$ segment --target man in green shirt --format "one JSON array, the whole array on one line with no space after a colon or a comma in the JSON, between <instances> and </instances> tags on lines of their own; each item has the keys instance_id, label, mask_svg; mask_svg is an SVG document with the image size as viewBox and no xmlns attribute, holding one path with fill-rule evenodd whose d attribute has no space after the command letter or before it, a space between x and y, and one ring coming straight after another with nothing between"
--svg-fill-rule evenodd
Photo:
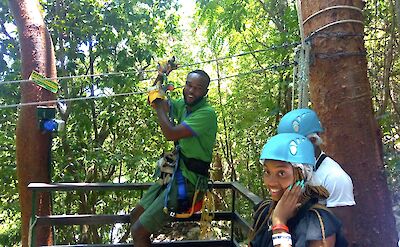
<instances>
[{"instance_id":1,"label":"man in green shirt","mask_svg":"<svg viewBox=\"0 0 400 247\"><path fill-rule=\"evenodd\" d=\"M217 119L215 111L207 102L206 94L207 95L210 78L207 73L202 70L194 70L187 75L186 83L183 92L183 99L167 101L163 97L162 93L157 90L149 93L149 102L156 111L160 127L164 136L169 140L179 143L180 151L179 156L180 158L178 170L183 176L186 181L186 191L188 199L192 199L196 189L196 185L200 180L207 181L209 165L212 159L212 153L216 138L217 126ZM134 247L151 246L150 235L161 228L166 223L173 219L163 211L165 204L165 194L168 193L168 206L172 208L178 208L178 190L182 190L181 189L174 178L168 191L164 185L158 184L152 185L132 212L132 225L131 232L134 239ZM172 106L173 117L179 122L176 126L169 120L168 115L169 106ZM162 70L156 80L161 80ZM167 74L172 70L169 66Z\"/></svg>"}]
</instances>

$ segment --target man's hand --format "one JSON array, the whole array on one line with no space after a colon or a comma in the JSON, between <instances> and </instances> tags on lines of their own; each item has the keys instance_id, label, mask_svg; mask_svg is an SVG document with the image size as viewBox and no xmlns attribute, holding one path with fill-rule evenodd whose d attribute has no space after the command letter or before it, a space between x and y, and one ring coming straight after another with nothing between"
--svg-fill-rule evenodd
<instances>
[{"instance_id":1,"label":"man's hand","mask_svg":"<svg viewBox=\"0 0 400 247\"><path fill-rule=\"evenodd\" d=\"M154 108L155 102L157 99L164 100L166 99L165 93L162 89L158 88L159 89L153 89L149 91L148 96L148 101L150 105Z\"/></svg>"}]
</instances>

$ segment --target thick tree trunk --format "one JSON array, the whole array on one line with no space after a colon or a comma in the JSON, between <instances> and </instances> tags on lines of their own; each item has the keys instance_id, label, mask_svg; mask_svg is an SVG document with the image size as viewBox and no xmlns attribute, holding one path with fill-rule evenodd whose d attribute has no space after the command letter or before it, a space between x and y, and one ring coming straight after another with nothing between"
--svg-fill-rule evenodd
<instances>
[{"instance_id":1,"label":"thick tree trunk","mask_svg":"<svg viewBox=\"0 0 400 247\"><path fill-rule=\"evenodd\" d=\"M38 128L36 114L36 106L26 106L21 108L17 124L16 135L16 151L17 163L18 185L22 217L22 245L28 247L29 222L32 206L32 194L27 189L27 185L31 182L49 182L49 174L48 165L49 159L50 135L41 133ZM21 51L22 69L22 76L25 80L28 78L33 69L47 77L56 77L55 56L52 41L44 23L38 0L10 0L9 3L18 28ZM54 95L50 92L31 83L22 83L20 88L21 92L21 102L33 102L54 99ZM42 227L37 229L37 245L51 245L51 232L50 227ZM42 215L46 215L50 214L50 203L48 194L42 194L37 197L38 209L38 214Z\"/></svg>"},{"instance_id":2,"label":"thick tree trunk","mask_svg":"<svg viewBox=\"0 0 400 247\"><path fill-rule=\"evenodd\" d=\"M351 246L397 246L397 237L391 199L387 184L382 157L382 144L376 120L373 112L370 87L367 76L367 66L363 36L363 24L349 22L331 26L317 33L310 39L312 47L311 57L314 58L310 67L310 89L312 103L320 118L325 129L323 136L325 141L325 151L337 160L353 179L355 191L356 206L351 209L350 213L341 218L348 232L347 237ZM362 14L354 9L332 9L324 12L307 21L304 25L305 38L315 31L330 23L341 20L363 20ZM362 9L363 1L341 0L322 0L318 1L310 0L303 0L301 4L303 20L320 10L333 6L344 5L355 6Z\"/></svg>"}]
</instances>

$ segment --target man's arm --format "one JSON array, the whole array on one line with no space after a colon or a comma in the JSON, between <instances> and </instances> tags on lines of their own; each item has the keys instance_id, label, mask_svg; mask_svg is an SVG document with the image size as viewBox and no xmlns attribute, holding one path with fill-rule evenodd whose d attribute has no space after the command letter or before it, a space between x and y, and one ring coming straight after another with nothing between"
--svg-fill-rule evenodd
<instances>
[{"instance_id":1,"label":"man's arm","mask_svg":"<svg viewBox=\"0 0 400 247\"><path fill-rule=\"evenodd\" d=\"M160 126L164 136L165 136L167 140L174 141L193 136L194 134L190 129L185 126L181 124L174 126L170 121L167 115L167 113L166 109L168 108L168 103L164 100L158 99L154 101L155 108Z\"/></svg>"}]
</instances>

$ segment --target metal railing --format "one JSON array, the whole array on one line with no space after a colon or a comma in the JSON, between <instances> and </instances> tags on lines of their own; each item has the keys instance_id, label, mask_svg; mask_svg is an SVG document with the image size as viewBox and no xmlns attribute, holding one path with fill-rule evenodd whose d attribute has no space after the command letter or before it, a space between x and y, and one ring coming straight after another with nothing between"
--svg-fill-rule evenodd
<instances>
[{"instance_id":1,"label":"metal railing","mask_svg":"<svg viewBox=\"0 0 400 247\"><path fill-rule=\"evenodd\" d=\"M36 246L36 240L37 234L36 230L38 226L82 225L98 225L122 223L130 224L130 214L93 214L57 215L37 216L37 202L36 198L38 193L51 193L63 191L78 191L82 192L95 191L137 190L144 191L150 187L152 183L134 184L130 183L41 183L32 183L27 186L32 192L32 216L30 222L30 247ZM209 188L216 189L230 190L232 194L230 211L218 212L214 213L214 221L224 220L230 221L231 225L230 239L226 240L192 240L154 243L155 246L163 245L184 246L239 246L235 232L235 228L242 232L242 236L247 235L251 226L240 214L235 207L239 196L243 197L253 205L258 204L261 200L258 196L251 192L238 182L215 182L209 184ZM173 221L199 221L201 215L198 213L187 219L176 219ZM112 244L106 245L102 244L101 246L134 246L132 244ZM86 244L79 244L67 246L100 246L95 244L90 245Z\"/></svg>"}]
</instances>

